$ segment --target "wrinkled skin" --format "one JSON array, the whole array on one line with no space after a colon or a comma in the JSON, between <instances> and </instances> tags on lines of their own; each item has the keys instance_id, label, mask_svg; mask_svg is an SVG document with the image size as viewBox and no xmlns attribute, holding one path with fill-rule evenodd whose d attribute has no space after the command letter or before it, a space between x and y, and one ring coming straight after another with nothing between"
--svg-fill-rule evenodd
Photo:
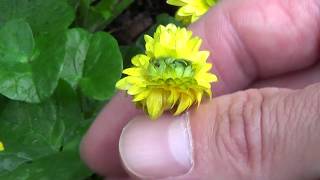
<instances>
[{"instance_id":1,"label":"wrinkled skin","mask_svg":"<svg viewBox=\"0 0 320 180\"><path fill-rule=\"evenodd\" d=\"M320 85L320 22L320 0L223 0L190 28L195 34L203 38L204 42L202 48L213 52L210 58L214 65L214 72L220 77L220 82L213 85L214 100L203 104L196 110L191 112L191 127L194 144L195 161L193 170L181 179L209 179L214 177L218 180L241 180L256 179L275 180L316 179L320 178ZM118 145L121 130L132 118L141 112L132 105L129 98L119 93L104 109L94 123L83 140L81 150L83 158L90 168L101 175L114 177L127 176L120 159Z\"/></svg>"}]
</instances>

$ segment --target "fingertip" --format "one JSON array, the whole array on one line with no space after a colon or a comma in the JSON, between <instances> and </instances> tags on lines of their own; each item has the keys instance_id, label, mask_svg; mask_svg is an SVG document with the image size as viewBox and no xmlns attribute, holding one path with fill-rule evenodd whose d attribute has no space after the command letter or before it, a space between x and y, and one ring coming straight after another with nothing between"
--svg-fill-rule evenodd
<instances>
[{"instance_id":1,"label":"fingertip","mask_svg":"<svg viewBox=\"0 0 320 180\"><path fill-rule=\"evenodd\" d=\"M135 118L123 129L119 144L119 149L122 161L125 168L132 177L143 179L154 179L180 176L189 172L193 164L192 157L192 152L191 135L188 126L188 115L183 115L178 117L174 117L169 115L164 115L156 121L151 121L144 116L139 116Z\"/></svg>"},{"instance_id":2,"label":"fingertip","mask_svg":"<svg viewBox=\"0 0 320 180\"><path fill-rule=\"evenodd\" d=\"M213 63L213 72L219 76L219 83L212 84L217 95L228 94L246 88L256 81L282 76L309 68L313 67L319 58L318 40L320 36L319 25L312 19L319 19L320 12L316 1L303 1L296 0L288 1L223 1L209 11L197 22L193 24L189 27L195 34L203 39L202 49L210 51L212 56L207 60ZM291 23L293 18L296 23ZM282 30L287 28L287 32ZM262 12L261 7L264 7Z\"/></svg>"}]
</instances>

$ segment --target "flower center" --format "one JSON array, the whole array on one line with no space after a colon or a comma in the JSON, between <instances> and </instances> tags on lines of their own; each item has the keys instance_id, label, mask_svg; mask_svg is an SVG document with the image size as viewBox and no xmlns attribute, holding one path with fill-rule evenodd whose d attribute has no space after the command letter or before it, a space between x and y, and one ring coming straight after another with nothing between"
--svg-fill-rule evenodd
<instances>
[{"instance_id":1,"label":"flower center","mask_svg":"<svg viewBox=\"0 0 320 180\"><path fill-rule=\"evenodd\" d=\"M159 85L163 85L164 84L174 86L188 86L197 82L194 78L195 73L191 62L187 60L182 59L168 58L158 58L160 59L151 60L149 65L148 68L148 73L147 75L150 81Z\"/></svg>"}]
</instances>

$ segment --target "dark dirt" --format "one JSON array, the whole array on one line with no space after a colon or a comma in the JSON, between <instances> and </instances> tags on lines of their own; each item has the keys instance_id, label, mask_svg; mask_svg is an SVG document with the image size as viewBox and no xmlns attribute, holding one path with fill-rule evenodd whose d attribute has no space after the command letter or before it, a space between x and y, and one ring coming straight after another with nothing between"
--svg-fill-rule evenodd
<instances>
[{"instance_id":1,"label":"dark dirt","mask_svg":"<svg viewBox=\"0 0 320 180\"><path fill-rule=\"evenodd\" d=\"M173 16L176 8L167 4L166 5L166 0L135 0L128 9L123 12L119 17L117 17L113 23L109 25L107 31L111 32L113 36L115 36L118 41L120 45L127 45L134 42L138 36L147 30L148 28L154 24L156 16L162 13L167 13Z\"/></svg>"}]
</instances>

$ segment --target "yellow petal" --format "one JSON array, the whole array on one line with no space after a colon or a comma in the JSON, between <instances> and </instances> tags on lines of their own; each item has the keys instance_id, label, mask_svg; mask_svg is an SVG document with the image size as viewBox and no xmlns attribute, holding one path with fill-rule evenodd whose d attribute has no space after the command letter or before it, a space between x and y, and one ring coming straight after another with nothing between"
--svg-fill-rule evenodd
<instances>
[{"instance_id":1,"label":"yellow petal","mask_svg":"<svg viewBox=\"0 0 320 180\"><path fill-rule=\"evenodd\" d=\"M153 43L154 41L154 40L151 36L147 35L144 35L144 39L146 43Z\"/></svg>"},{"instance_id":2,"label":"yellow petal","mask_svg":"<svg viewBox=\"0 0 320 180\"><path fill-rule=\"evenodd\" d=\"M150 92L149 90L144 90L146 91L142 91L141 93L135 95L133 99L133 102L136 102L141 101L145 99L149 96Z\"/></svg>"},{"instance_id":3,"label":"yellow petal","mask_svg":"<svg viewBox=\"0 0 320 180\"><path fill-rule=\"evenodd\" d=\"M176 14L176 18L184 23L184 24L187 23L189 24L197 20L203 15L215 4L215 0L167 0L167 3L171 5L178 6L180 7L177 12Z\"/></svg>"},{"instance_id":4,"label":"yellow petal","mask_svg":"<svg viewBox=\"0 0 320 180\"><path fill-rule=\"evenodd\" d=\"M204 76L203 74L203 80L207 81L208 82L217 82L218 81L218 77L216 75L208 73L207 72Z\"/></svg>"},{"instance_id":5,"label":"yellow petal","mask_svg":"<svg viewBox=\"0 0 320 180\"><path fill-rule=\"evenodd\" d=\"M135 86L131 86L128 90L128 94L131 95L135 95L140 93L144 91L145 89L145 87Z\"/></svg>"},{"instance_id":6,"label":"yellow petal","mask_svg":"<svg viewBox=\"0 0 320 180\"><path fill-rule=\"evenodd\" d=\"M145 43L146 54L152 57L154 56L152 55L154 50L154 43L155 45L154 40L151 36L147 35L145 35L144 37L146 44Z\"/></svg>"},{"instance_id":7,"label":"yellow petal","mask_svg":"<svg viewBox=\"0 0 320 180\"><path fill-rule=\"evenodd\" d=\"M123 70L123 74L125 74L131 76L141 76L142 75L142 71L141 68L128 68Z\"/></svg>"},{"instance_id":8,"label":"yellow petal","mask_svg":"<svg viewBox=\"0 0 320 180\"><path fill-rule=\"evenodd\" d=\"M196 96L198 107L200 104L202 99L203 93L203 91L198 91L196 92Z\"/></svg>"},{"instance_id":9,"label":"yellow petal","mask_svg":"<svg viewBox=\"0 0 320 180\"><path fill-rule=\"evenodd\" d=\"M210 54L210 52L208 51L200 51L196 53L195 52L195 56L193 58L194 61L198 61L204 63L206 62Z\"/></svg>"},{"instance_id":10,"label":"yellow petal","mask_svg":"<svg viewBox=\"0 0 320 180\"><path fill-rule=\"evenodd\" d=\"M210 83L206 81L202 80L197 80L198 85L206 89L210 89L211 87Z\"/></svg>"},{"instance_id":11,"label":"yellow petal","mask_svg":"<svg viewBox=\"0 0 320 180\"><path fill-rule=\"evenodd\" d=\"M182 6L186 5L186 3L182 1L178 0L167 0L167 4L173 5L176 6Z\"/></svg>"},{"instance_id":12,"label":"yellow petal","mask_svg":"<svg viewBox=\"0 0 320 180\"><path fill-rule=\"evenodd\" d=\"M3 144L0 140L0 151L4 151L5 149Z\"/></svg>"},{"instance_id":13,"label":"yellow petal","mask_svg":"<svg viewBox=\"0 0 320 180\"><path fill-rule=\"evenodd\" d=\"M213 74L206 73L204 74L203 72L202 74L198 74L195 78L197 81L198 85L208 89L208 88L212 88L211 87L210 83L213 82L217 82L218 80L217 76Z\"/></svg>"},{"instance_id":14,"label":"yellow petal","mask_svg":"<svg viewBox=\"0 0 320 180\"><path fill-rule=\"evenodd\" d=\"M192 32L184 28L177 27L173 23L166 26L160 25L152 37L147 35L145 36L146 46L146 50L145 54L139 54L132 58L133 67L124 70L123 73L129 75L118 81L116 85L118 89L127 90L129 95L133 96L133 102L145 111L149 115L151 119L155 119L161 116L164 111L168 110L175 109L175 116L183 112L195 103L199 104L202 100L204 93L211 97L211 83L218 80L217 76L210 73L212 65L207 62L209 51L198 51L202 42L200 38L192 36ZM184 3L188 4L190 0L179 0L180 3ZM179 1L167 0L173 3ZM193 9L189 5L186 9Z\"/></svg>"},{"instance_id":15,"label":"yellow petal","mask_svg":"<svg viewBox=\"0 0 320 180\"><path fill-rule=\"evenodd\" d=\"M203 72L207 72L211 70L212 66L212 64L208 63L206 63L202 68L202 69Z\"/></svg>"},{"instance_id":16,"label":"yellow petal","mask_svg":"<svg viewBox=\"0 0 320 180\"><path fill-rule=\"evenodd\" d=\"M211 89L206 89L205 91L211 100L212 96L212 92Z\"/></svg>"},{"instance_id":17,"label":"yellow petal","mask_svg":"<svg viewBox=\"0 0 320 180\"><path fill-rule=\"evenodd\" d=\"M168 98L168 103L170 104L170 108L174 108L173 107L176 103L178 100L180 95L178 91L176 90L172 90L170 93L169 97Z\"/></svg>"},{"instance_id":18,"label":"yellow petal","mask_svg":"<svg viewBox=\"0 0 320 180\"><path fill-rule=\"evenodd\" d=\"M127 76L127 77L120 79L116 84L116 88L122 90L129 90L132 86L145 87L146 87L146 85L144 81L143 77L131 76Z\"/></svg>"},{"instance_id":19,"label":"yellow petal","mask_svg":"<svg viewBox=\"0 0 320 180\"><path fill-rule=\"evenodd\" d=\"M116 84L116 88L122 90L128 90L130 88L130 84L127 82L127 78L122 78L124 79L120 79Z\"/></svg>"},{"instance_id":20,"label":"yellow petal","mask_svg":"<svg viewBox=\"0 0 320 180\"><path fill-rule=\"evenodd\" d=\"M190 41L189 39L188 48L189 49L193 52L197 52L199 50L202 43L202 40L201 39L196 37L197 38L192 38Z\"/></svg>"},{"instance_id":21,"label":"yellow petal","mask_svg":"<svg viewBox=\"0 0 320 180\"><path fill-rule=\"evenodd\" d=\"M180 98L180 101L177 109L175 113L174 114L174 115L178 115L180 114L190 107L193 103L192 99L187 95L182 94Z\"/></svg>"},{"instance_id":22,"label":"yellow petal","mask_svg":"<svg viewBox=\"0 0 320 180\"><path fill-rule=\"evenodd\" d=\"M161 115L163 112L163 104L161 90L153 90L148 97L146 102L147 110L148 113L151 119L156 119L161 116Z\"/></svg>"},{"instance_id":23,"label":"yellow petal","mask_svg":"<svg viewBox=\"0 0 320 180\"><path fill-rule=\"evenodd\" d=\"M148 64L150 60L150 57L147 56L142 54L137 54L139 55L134 56L131 61L132 61L132 64L139 67L142 66L144 66Z\"/></svg>"},{"instance_id":24,"label":"yellow petal","mask_svg":"<svg viewBox=\"0 0 320 180\"><path fill-rule=\"evenodd\" d=\"M206 0L208 6L212 6L216 4L216 1L214 0Z\"/></svg>"},{"instance_id":25,"label":"yellow petal","mask_svg":"<svg viewBox=\"0 0 320 180\"><path fill-rule=\"evenodd\" d=\"M183 15L195 15L197 14L197 10L194 6L187 4L189 5L186 5L182 7L178 10L178 14Z\"/></svg>"}]
</instances>

